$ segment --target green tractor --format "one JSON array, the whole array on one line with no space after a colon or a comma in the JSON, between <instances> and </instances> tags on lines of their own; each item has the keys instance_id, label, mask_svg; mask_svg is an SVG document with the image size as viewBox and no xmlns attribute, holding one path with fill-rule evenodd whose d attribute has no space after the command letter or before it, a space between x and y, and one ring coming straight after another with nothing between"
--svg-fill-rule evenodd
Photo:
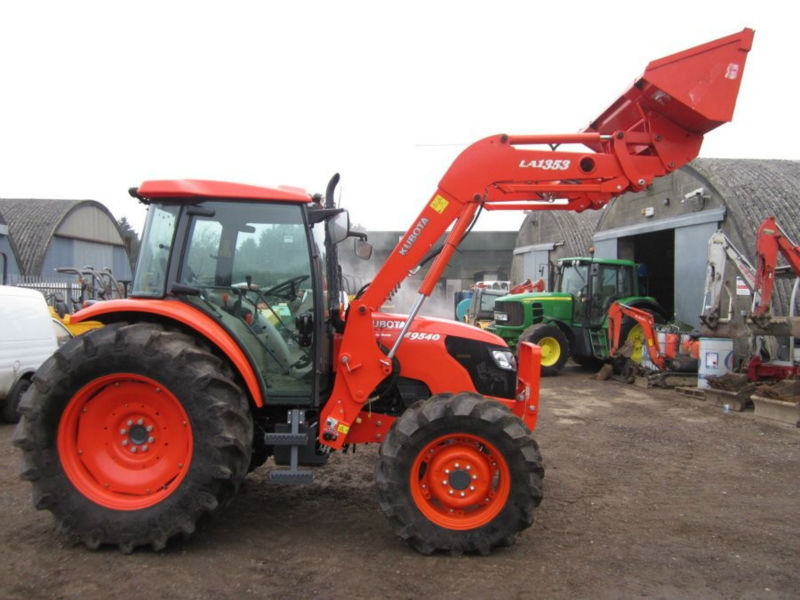
<instances>
[{"instance_id":1,"label":"green tractor","mask_svg":"<svg viewBox=\"0 0 800 600\"><path fill-rule=\"evenodd\" d=\"M513 348L520 340L538 344L542 350L542 375L556 375L563 367L569 357L582 366L595 367L609 358L608 322L607 315L609 307L615 301L651 312L656 322L664 322L669 317L654 297L643 295L646 285L635 261L579 257L562 259L558 262L554 290L550 292L513 294L496 299L494 311L494 324L488 329L501 337ZM622 342L630 342L632 346L631 361L641 362L644 336L641 326L627 317L621 330Z\"/></svg>"}]
</instances>

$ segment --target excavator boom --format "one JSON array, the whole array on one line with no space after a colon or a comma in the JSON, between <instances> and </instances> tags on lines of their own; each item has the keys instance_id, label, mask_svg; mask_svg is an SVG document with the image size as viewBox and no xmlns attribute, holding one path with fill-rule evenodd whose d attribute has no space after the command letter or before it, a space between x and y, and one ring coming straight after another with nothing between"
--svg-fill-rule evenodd
<instances>
[{"instance_id":1,"label":"excavator boom","mask_svg":"<svg viewBox=\"0 0 800 600\"><path fill-rule=\"evenodd\" d=\"M779 253L785 258L789 266L797 277L800 277L800 247L791 241L772 216L764 220L760 225L757 231L756 256L756 290L759 294L759 303L754 307L753 314L757 317L766 313L770 306L777 266L777 258Z\"/></svg>"},{"instance_id":2,"label":"excavator boom","mask_svg":"<svg viewBox=\"0 0 800 600\"><path fill-rule=\"evenodd\" d=\"M406 232L363 295L351 304L338 356L338 369L333 395L322 413L321 442L335 449L345 444L351 425L379 382L392 373L394 355L425 298L429 296L479 210L573 210L600 209L614 196L645 189L656 178L676 170L697 156L705 133L731 119L754 31L748 29L650 63L642 76L582 133L547 135L495 135L476 142L461 153L442 178L435 193ZM373 339L373 314L408 274L422 261L450 226L450 231L419 289L419 295L394 345L388 352L365 340ZM518 413L523 418L535 411L538 389L521 391ZM537 366L519 361L519 380L534 380L529 372ZM561 151L562 145L579 146L573 151Z\"/></svg>"}]
</instances>

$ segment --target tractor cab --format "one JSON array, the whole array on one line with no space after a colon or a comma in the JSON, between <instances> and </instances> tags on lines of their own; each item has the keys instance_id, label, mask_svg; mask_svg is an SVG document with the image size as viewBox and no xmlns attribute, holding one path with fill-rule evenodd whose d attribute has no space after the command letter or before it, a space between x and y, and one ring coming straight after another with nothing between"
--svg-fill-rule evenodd
<instances>
[{"instance_id":1,"label":"tractor cab","mask_svg":"<svg viewBox=\"0 0 800 600\"><path fill-rule=\"evenodd\" d=\"M173 296L214 318L238 343L263 381L266 403L309 405L329 386L330 344L325 328L328 289L325 279L325 221L340 214L347 237L346 213L321 209L308 195L296 193L294 197L263 200L271 195L265 190L257 194L262 198L229 199L223 197L195 198L167 198L151 200L132 292L133 298L161 298Z\"/></svg>"},{"instance_id":2,"label":"tractor cab","mask_svg":"<svg viewBox=\"0 0 800 600\"><path fill-rule=\"evenodd\" d=\"M581 258L570 258L559 261L555 290L568 294L574 298L573 309L573 318L575 323L584 323L591 326L600 326L605 319L608 309L615 300L630 297L638 294L635 281L635 263L624 260Z\"/></svg>"}]
</instances>

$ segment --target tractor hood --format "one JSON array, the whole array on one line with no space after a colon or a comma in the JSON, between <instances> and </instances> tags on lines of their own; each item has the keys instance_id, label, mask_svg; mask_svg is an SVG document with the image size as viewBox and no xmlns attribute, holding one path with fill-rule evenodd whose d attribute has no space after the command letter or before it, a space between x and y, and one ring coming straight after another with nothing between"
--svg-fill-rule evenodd
<instances>
[{"instance_id":1,"label":"tractor hood","mask_svg":"<svg viewBox=\"0 0 800 600\"><path fill-rule=\"evenodd\" d=\"M412 323L405 337L412 340L426 340L435 341L449 336L469 339L496 346L507 346L506 342L500 337L479 328L447 319L417 316ZM407 315L375 312L373 316L373 327L377 338L382 345L389 346L394 343L407 320Z\"/></svg>"}]
</instances>

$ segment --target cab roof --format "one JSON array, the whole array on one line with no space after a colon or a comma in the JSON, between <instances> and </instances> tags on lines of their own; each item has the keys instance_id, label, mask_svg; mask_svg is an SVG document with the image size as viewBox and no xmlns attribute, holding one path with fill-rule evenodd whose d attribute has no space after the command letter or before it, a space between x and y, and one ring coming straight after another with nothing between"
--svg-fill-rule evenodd
<instances>
[{"instance_id":1,"label":"cab roof","mask_svg":"<svg viewBox=\"0 0 800 600\"><path fill-rule=\"evenodd\" d=\"M144 201L166 198L193 198L238 199L310 203L313 197L301 188L282 186L275 188L262 187L236 183L205 180L181 179L183 180L162 180L146 181L138 188L131 188L130 194Z\"/></svg>"}]
</instances>

